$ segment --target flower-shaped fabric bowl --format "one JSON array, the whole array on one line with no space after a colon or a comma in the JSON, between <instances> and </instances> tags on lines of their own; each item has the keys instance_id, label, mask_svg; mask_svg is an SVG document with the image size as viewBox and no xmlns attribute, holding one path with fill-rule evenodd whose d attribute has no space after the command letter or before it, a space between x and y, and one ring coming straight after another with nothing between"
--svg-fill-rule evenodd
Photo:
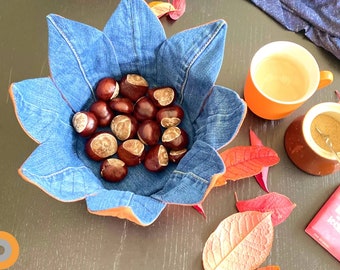
<instances>
[{"instance_id":1,"label":"flower-shaped fabric bowl","mask_svg":"<svg viewBox=\"0 0 340 270\"><path fill-rule=\"evenodd\" d=\"M193 205L202 201L213 184L211 179L214 174L221 173L226 169L217 151L231 141L237 133L246 113L246 105L234 91L214 84L222 63L227 25L221 20L181 32L167 39L162 25L143 0L122 0L102 31L87 25L55 15L48 15L50 77L31 79L11 84L10 91L19 123L29 136L39 144L35 150L19 169L20 175L56 199L67 202L85 199L89 211L94 214L114 216L127 219L141 225L148 225L155 221L167 204ZM182 125L191 138L190 149L178 165L172 165L160 173L150 173L141 166L132 167L124 180L118 183L108 183L102 180L99 173L99 164L89 159L84 152L85 140L76 134L71 125L71 120L74 113L88 108L95 98L93 91L98 81L102 78L110 76L119 79L127 73L137 73L146 78L150 86L171 86L177 91L178 101L185 111L186 115Z\"/></svg>"}]
</instances>

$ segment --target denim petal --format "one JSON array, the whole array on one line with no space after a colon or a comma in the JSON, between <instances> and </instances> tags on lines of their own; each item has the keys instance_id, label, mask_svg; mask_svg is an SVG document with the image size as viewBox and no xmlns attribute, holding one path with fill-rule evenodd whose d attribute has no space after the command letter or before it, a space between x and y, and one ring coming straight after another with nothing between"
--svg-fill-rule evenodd
<instances>
[{"instance_id":1,"label":"denim petal","mask_svg":"<svg viewBox=\"0 0 340 270\"><path fill-rule=\"evenodd\" d=\"M94 89L97 82L104 77L111 76L111 77L120 78L121 74L114 49L110 41L103 32L93 27L52 14L47 17L49 36L49 60L52 77L56 85L69 103L74 111L78 111L84 108L85 104L94 100Z\"/></svg>"},{"instance_id":2,"label":"denim petal","mask_svg":"<svg viewBox=\"0 0 340 270\"><path fill-rule=\"evenodd\" d=\"M192 147L180 162L164 186L163 189L152 196L154 198L170 204L197 204L202 200L209 185L212 175L223 172L225 167L218 153L209 145L202 141L196 140Z\"/></svg>"},{"instance_id":3,"label":"denim petal","mask_svg":"<svg viewBox=\"0 0 340 270\"><path fill-rule=\"evenodd\" d=\"M70 125L70 119L72 114L71 110L62 97L50 78L39 78L35 79L30 79L15 83L12 84L10 92L12 96L17 117L25 132L37 142L40 143L49 140L53 140L63 134L72 129Z\"/></svg>"},{"instance_id":4,"label":"denim petal","mask_svg":"<svg viewBox=\"0 0 340 270\"><path fill-rule=\"evenodd\" d=\"M162 211L167 205L163 203L150 197L140 196L128 191L104 190L93 196L88 196L86 199L87 206L89 210L94 212L98 211L105 210L122 207L127 207L131 209L135 216L144 226L149 225L155 221Z\"/></svg>"},{"instance_id":5,"label":"denim petal","mask_svg":"<svg viewBox=\"0 0 340 270\"><path fill-rule=\"evenodd\" d=\"M211 23L187 30L176 34L164 42L157 54L157 83L160 85L169 85L174 87L179 93L179 101L189 108L188 113L191 120L196 118L208 93L216 81L223 59L227 25L222 19Z\"/></svg>"},{"instance_id":6,"label":"denim petal","mask_svg":"<svg viewBox=\"0 0 340 270\"><path fill-rule=\"evenodd\" d=\"M195 130L195 140L200 140L204 141L215 149L219 149L229 143L237 134L246 114L247 108L246 104L239 96L236 92L220 86L214 86L198 118L193 123Z\"/></svg>"},{"instance_id":7,"label":"denim petal","mask_svg":"<svg viewBox=\"0 0 340 270\"><path fill-rule=\"evenodd\" d=\"M77 157L73 148L72 141L67 141L61 136L55 140L51 140L38 146L35 150L25 162L20 169L20 173L25 179L39 187L51 196L62 201L74 201L83 199L87 196L96 192L102 189L102 185L99 179L93 174L91 170L82 163Z\"/></svg>"},{"instance_id":8,"label":"denim petal","mask_svg":"<svg viewBox=\"0 0 340 270\"><path fill-rule=\"evenodd\" d=\"M163 27L158 19L144 1L136 0L122 0L113 14L107 23L103 31L110 39L115 49L122 74L133 73L139 73L147 78L151 78L155 76L155 52L166 37Z\"/></svg>"}]
</instances>

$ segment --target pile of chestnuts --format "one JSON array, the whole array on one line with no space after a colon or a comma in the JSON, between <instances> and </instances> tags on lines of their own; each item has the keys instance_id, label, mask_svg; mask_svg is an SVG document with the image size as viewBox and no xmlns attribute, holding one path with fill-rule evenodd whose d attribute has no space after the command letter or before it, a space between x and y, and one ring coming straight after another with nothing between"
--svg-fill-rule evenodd
<instances>
[{"instance_id":1,"label":"pile of chestnuts","mask_svg":"<svg viewBox=\"0 0 340 270\"><path fill-rule=\"evenodd\" d=\"M127 175L129 166L135 166L142 163L146 169L152 172L157 172L162 170L171 162L177 163L186 154L189 141L189 137L186 131L179 126L184 116L184 111L180 106L175 104L176 93L172 87L149 88L148 82L141 76L136 74L128 74L119 81L110 77L103 78L98 83L95 90L96 100L87 110L76 112L72 119L72 124L75 130L80 136L87 137L85 151L90 159L100 162L100 173L103 179L110 182L119 182Z\"/></svg>"}]
</instances>

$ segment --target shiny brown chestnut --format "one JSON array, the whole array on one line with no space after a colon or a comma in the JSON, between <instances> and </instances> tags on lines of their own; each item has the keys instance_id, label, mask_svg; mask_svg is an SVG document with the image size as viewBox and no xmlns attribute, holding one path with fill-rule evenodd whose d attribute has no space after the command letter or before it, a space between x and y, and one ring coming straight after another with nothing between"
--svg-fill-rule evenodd
<instances>
[{"instance_id":1,"label":"shiny brown chestnut","mask_svg":"<svg viewBox=\"0 0 340 270\"><path fill-rule=\"evenodd\" d=\"M117 151L118 146L116 138L110 133L108 132L98 132L94 134L93 134L89 140L87 142L85 146L85 151L90 158L96 161L99 161L104 159L115 154Z\"/></svg>"},{"instance_id":2,"label":"shiny brown chestnut","mask_svg":"<svg viewBox=\"0 0 340 270\"><path fill-rule=\"evenodd\" d=\"M159 144L158 144L150 148L145 157L144 161L144 165L147 170L154 172L158 172L164 169L168 165L169 159L168 154L166 149L163 145Z\"/></svg>"},{"instance_id":3,"label":"shiny brown chestnut","mask_svg":"<svg viewBox=\"0 0 340 270\"><path fill-rule=\"evenodd\" d=\"M141 76L137 74L128 74L122 78L120 82L120 93L123 97L127 97L128 98L134 102L138 100L141 97L146 95L148 88L148 82Z\"/></svg>"},{"instance_id":4,"label":"shiny brown chestnut","mask_svg":"<svg viewBox=\"0 0 340 270\"><path fill-rule=\"evenodd\" d=\"M119 84L115 79L110 77L106 77L106 78L101 79L98 83L96 87L95 93L97 98L104 101L108 101L118 96L119 92Z\"/></svg>"},{"instance_id":5,"label":"shiny brown chestnut","mask_svg":"<svg viewBox=\"0 0 340 270\"><path fill-rule=\"evenodd\" d=\"M141 142L145 144L150 146L155 145L159 142L161 135L161 128L159 124L156 121L152 120L146 120L140 123L137 131L137 135Z\"/></svg>"},{"instance_id":6,"label":"shiny brown chestnut","mask_svg":"<svg viewBox=\"0 0 340 270\"><path fill-rule=\"evenodd\" d=\"M162 142L166 148L170 149L171 150L180 150L187 147L189 142L189 137L185 130L181 128L177 127L168 127L163 133L162 138Z\"/></svg>"},{"instance_id":7,"label":"shiny brown chestnut","mask_svg":"<svg viewBox=\"0 0 340 270\"><path fill-rule=\"evenodd\" d=\"M134 115L138 121L143 121L149 119L154 119L156 115L157 111L157 108L149 97L145 96L143 96L135 103L134 108Z\"/></svg>"},{"instance_id":8,"label":"shiny brown chestnut","mask_svg":"<svg viewBox=\"0 0 340 270\"><path fill-rule=\"evenodd\" d=\"M126 164L121 160L116 158L109 158L104 160L101 164L100 169L100 173L103 179L109 182L118 182L125 178L128 172L128 168Z\"/></svg>"},{"instance_id":9,"label":"shiny brown chestnut","mask_svg":"<svg viewBox=\"0 0 340 270\"><path fill-rule=\"evenodd\" d=\"M163 107L171 105L175 100L175 92L173 88L169 87L161 87L159 88L149 89L148 91L148 95L157 107Z\"/></svg>"},{"instance_id":10,"label":"shiny brown chestnut","mask_svg":"<svg viewBox=\"0 0 340 270\"><path fill-rule=\"evenodd\" d=\"M187 150L185 147L184 149L176 150L171 150L169 153L169 160L174 163L179 163L180 160L184 157L187 152Z\"/></svg>"},{"instance_id":11,"label":"shiny brown chestnut","mask_svg":"<svg viewBox=\"0 0 340 270\"><path fill-rule=\"evenodd\" d=\"M72 124L75 130L79 135L84 137L91 136L96 130L98 126L98 121L96 117L92 112L85 111L82 111L75 113L72 119Z\"/></svg>"},{"instance_id":12,"label":"shiny brown chestnut","mask_svg":"<svg viewBox=\"0 0 340 270\"><path fill-rule=\"evenodd\" d=\"M181 107L177 105L175 105L171 106L165 107L159 110L156 115L156 120L160 123L162 127L167 128L173 126L178 126L181 122L184 117L184 111Z\"/></svg>"},{"instance_id":13,"label":"shiny brown chestnut","mask_svg":"<svg viewBox=\"0 0 340 270\"><path fill-rule=\"evenodd\" d=\"M144 159L146 150L144 145L140 140L136 139L130 139L125 141L120 145L119 145L117 153L119 158L120 159L128 165L126 166L135 166L141 163Z\"/></svg>"},{"instance_id":14,"label":"shiny brown chestnut","mask_svg":"<svg viewBox=\"0 0 340 270\"><path fill-rule=\"evenodd\" d=\"M109 104L110 108L114 111L125 114L130 114L133 112L134 104L129 98L117 97L117 98L112 99Z\"/></svg>"},{"instance_id":15,"label":"shiny brown chestnut","mask_svg":"<svg viewBox=\"0 0 340 270\"><path fill-rule=\"evenodd\" d=\"M136 134L138 129L138 123L136 119L133 116L129 115L116 115L112 120L110 126L112 132L118 139L122 141L133 138Z\"/></svg>"},{"instance_id":16,"label":"shiny brown chestnut","mask_svg":"<svg viewBox=\"0 0 340 270\"><path fill-rule=\"evenodd\" d=\"M114 114L107 102L100 100L99 100L91 104L89 111L93 113L94 113L98 121L98 126L104 127L109 125L114 116Z\"/></svg>"}]
</instances>

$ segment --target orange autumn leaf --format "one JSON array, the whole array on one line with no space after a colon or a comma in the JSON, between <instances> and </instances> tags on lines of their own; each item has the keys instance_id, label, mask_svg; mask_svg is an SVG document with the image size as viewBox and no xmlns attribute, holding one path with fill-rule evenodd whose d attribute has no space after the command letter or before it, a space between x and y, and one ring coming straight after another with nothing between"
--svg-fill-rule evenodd
<instances>
[{"instance_id":1,"label":"orange autumn leaf","mask_svg":"<svg viewBox=\"0 0 340 270\"><path fill-rule=\"evenodd\" d=\"M148 3L148 4L153 13L159 18L171 12L176 10L174 6L171 3L159 1L155 1Z\"/></svg>"},{"instance_id":2,"label":"orange autumn leaf","mask_svg":"<svg viewBox=\"0 0 340 270\"><path fill-rule=\"evenodd\" d=\"M273 266L267 266L256 269L258 270L280 270L280 267L275 265L271 265Z\"/></svg>"},{"instance_id":3,"label":"orange autumn leaf","mask_svg":"<svg viewBox=\"0 0 340 270\"><path fill-rule=\"evenodd\" d=\"M277 154L274 150L268 147L256 145L257 146L239 146L228 149L219 154L220 155L225 165L226 169L225 173L218 176L215 186L219 186L225 184L227 180L232 180L234 181L253 176L261 172L262 168L272 166L278 163L280 159Z\"/></svg>"},{"instance_id":4,"label":"orange autumn leaf","mask_svg":"<svg viewBox=\"0 0 340 270\"><path fill-rule=\"evenodd\" d=\"M209 270L217 269L221 270L244 269L257 269L266 259L270 253L272 245L274 232L273 226L271 220L271 214L254 211L249 211L247 212L237 213L230 216L223 220L209 237L205 244L202 257L204 269Z\"/></svg>"}]
</instances>

